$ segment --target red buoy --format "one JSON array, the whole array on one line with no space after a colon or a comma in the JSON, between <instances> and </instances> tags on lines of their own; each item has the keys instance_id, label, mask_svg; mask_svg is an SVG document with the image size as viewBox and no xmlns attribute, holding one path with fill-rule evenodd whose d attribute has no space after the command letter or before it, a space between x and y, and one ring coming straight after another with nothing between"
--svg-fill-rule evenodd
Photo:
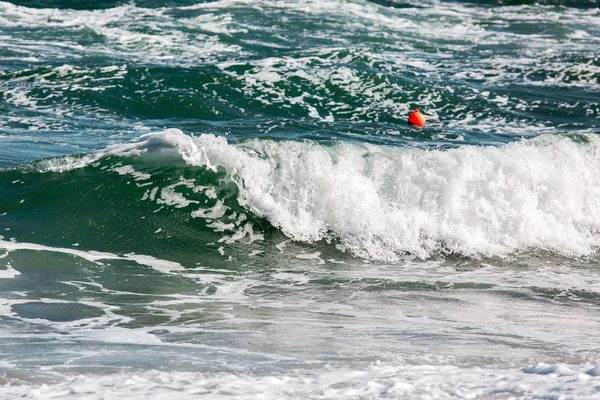
<instances>
[{"instance_id":1,"label":"red buoy","mask_svg":"<svg viewBox=\"0 0 600 400\"><path fill-rule=\"evenodd\" d=\"M421 128L425 126L425 118L423 114L416 108L411 114L408 119L409 126L410 125L412 125Z\"/></svg>"}]
</instances>

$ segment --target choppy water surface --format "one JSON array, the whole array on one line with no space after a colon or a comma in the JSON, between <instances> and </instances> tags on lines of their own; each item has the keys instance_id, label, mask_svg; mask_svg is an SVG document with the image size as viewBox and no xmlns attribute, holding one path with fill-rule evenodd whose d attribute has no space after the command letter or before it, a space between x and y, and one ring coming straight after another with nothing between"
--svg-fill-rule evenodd
<instances>
[{"instance_id":1,"label":"choppy water surface","mask_svg":"<svg viewBox=\"0 0 600 400\"><path fill-rule=\"evenodd\" d=\"M180 1L0 2L0 393L3 398L563 398L600 398L600 349L598 342L600 291L600 10L594 2L469 2L184 0ZM407 115L417 106L427 117L427 126L419 131L406 125Z\"/></svg>"}]
</instances>

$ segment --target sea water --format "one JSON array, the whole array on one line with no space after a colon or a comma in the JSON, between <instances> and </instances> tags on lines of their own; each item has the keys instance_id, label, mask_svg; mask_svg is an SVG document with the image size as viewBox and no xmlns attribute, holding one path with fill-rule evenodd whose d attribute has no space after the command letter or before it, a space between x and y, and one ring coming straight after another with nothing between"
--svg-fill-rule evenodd
<instances>
[{"instance_id":1,"label":"sea water","mask_svg":"<svg viewBox=\"0 0 600 400\"><path fill-rule=\"evenodd\" d=\"M600 398L600 9L594 1L390 1L339 0L21 1L0 3L0 397L42 399L245 398L249 399L486 398ZM411 128L405 121L415 107L428 118L425 129Z\"/></svg>"}]
</instances>

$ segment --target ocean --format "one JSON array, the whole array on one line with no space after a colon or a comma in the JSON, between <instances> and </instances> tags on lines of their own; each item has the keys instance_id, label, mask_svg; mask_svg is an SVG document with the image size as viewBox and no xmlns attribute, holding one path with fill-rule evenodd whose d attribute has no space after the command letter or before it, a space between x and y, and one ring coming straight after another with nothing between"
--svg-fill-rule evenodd
<instances>
[{"instance_id":1,"label":"ocean","mask_svg":"<svg viewBox=\"0 0 600 400\"><path fill-rule=\"evenodd\" d=\"M0 399L536 399L600 399L600 6L594 1L240 0L28 1L0 2ZM415 107L424 113L427 125L421 130L406 123Z\"/></svg>"}]
</instances>

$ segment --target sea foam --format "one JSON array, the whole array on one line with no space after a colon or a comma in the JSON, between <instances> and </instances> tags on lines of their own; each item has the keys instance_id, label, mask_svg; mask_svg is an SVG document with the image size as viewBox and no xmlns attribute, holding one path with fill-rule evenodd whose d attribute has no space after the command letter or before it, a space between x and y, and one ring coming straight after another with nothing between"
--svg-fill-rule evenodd
<instances>
[{"instance_id":1,"label":"sea foam","mask_svg":"<svg viewBox=\"0 0 600 400\"><path fill-rule=\"evenodd\" d=\"M4 390L9 399L18 398L49 398L66 396L79 399L120 398L145 399L150 392L154 396L167 399L192 399L206 396L217 399L250 398L273 398L284 399L307 398L331 399L350 398L545 398L553 399L561 397L564 391L576 398L597 398L598 378L582 373L565 375L554 373L545 374L525 373L511 369L493 369L489 367L468 368L450 365L397 365L377 361L367 368L357 370L332 368L320 373L297 371L294 376L284 375L255 376L238 373L214 373L147 371L105 375L73 376L62 376L60 382L40 385L24 384L3 386ZM580 366L580 370L587 366Z\"/></svg>"}]
</instances>

